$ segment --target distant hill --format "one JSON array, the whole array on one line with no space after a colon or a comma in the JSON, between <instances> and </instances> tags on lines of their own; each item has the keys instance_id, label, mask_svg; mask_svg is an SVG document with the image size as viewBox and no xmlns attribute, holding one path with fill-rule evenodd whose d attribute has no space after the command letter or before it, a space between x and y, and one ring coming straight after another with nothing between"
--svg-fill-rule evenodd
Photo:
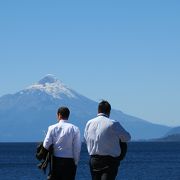
<instances>
[{"instance_id":1,"label":"distant hill","mask_svg":"<svg viewBox=\"0 0 180 180\"><path fill-rule=\"evenodd\" d=\"M175 142L180 142L180 134L171 134L173 135L169 135L165 137L156 139L153 141L162 141Z\"/></svg>"},{"instance_id":2,"label":"distant hill","mask_svg":"<svg viewBox=\"0 0 180 180\"><path fill-rule=\"evenodd\" d=\"M14 94L8 94L0 97L0 141L32 141L40 141L44 139L44 136L48 126L57 122L56 115L57 108L60 106L68 106L71 112L69 122L72 122L80 128L82 137L83 137L83 133L86 122L97 115L97 111L98 103L84 96L69 88L65 85L53 75L47 75L36 83ZM131 116L126 114L119 110L112 109L111 118L118 120L131 134L133 140L144 139L148 139L161 137L168 132L171 128L167 126L155 124L149 122L136 117Z\"/></svg>"},{"instance_id":3,"label":"distant hill","mask_svg":"<svg viewBox=\"0 0 180 180\"><path fill-rule=\"evenodd\" d=\"M172 142L170 141L175 142L173 141L177 142L180 142L180 127L179 126L177 127L171 128L165 135L160 138L151 139L150 141L165 141Z\"/></svg>"},{"instance_id":4,"label":"distant hill","mask_svg":"<svg viewBox=\"0 0 180 180\"><path fill-rule=\"evenodd\" d=\"M169 129L171 130L167 132L165 136L173 135L176 134L180 134L180 126L176 127L175 127L171 129Z\"/></svg>"}]
</instances>

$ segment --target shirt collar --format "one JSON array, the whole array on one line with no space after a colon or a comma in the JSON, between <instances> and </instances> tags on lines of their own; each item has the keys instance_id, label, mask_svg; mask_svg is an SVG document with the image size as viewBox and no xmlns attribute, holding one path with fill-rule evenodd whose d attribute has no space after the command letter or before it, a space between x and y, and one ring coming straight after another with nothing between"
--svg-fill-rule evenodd
<instances>
[{"instance_id":1,"label":"shirt collar","mask_svg":"<svg viewBox=\"0 0 180 180\"><path fill-rule=\"evenodd\" d=\"M59 123L66 123L68 121L66 120L63 119L59 120Z\"/></svg>"},{"instance_id":2,"label":"shirt collar","mask_svg":"<svg viewBox=\"0 0 180 180\"><path fill-rule=\"evenodd\" d=\"M107 115L103 113L98 113L97 116L104 116L108 118L108 115Z\"/></svg>"}]
</instances>

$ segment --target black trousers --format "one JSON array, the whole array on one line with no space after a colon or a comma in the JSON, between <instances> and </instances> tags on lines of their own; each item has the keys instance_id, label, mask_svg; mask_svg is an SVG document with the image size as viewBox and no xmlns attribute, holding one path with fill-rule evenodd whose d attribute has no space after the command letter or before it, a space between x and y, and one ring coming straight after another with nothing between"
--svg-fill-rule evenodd
<instances>
[{"instance_id":1,"label":"black trousers","mask_svg":"<svg viewBox=\"0 0 180 180\"><path fill-rule=\"evenodd\" d=\"M108 156L92 155L94 156L90 156L90 163L89 161L91 176L92 176L92 180L115 180L116 176L117 176L118 170L120 164L120 160L118 158L110 157L112 156Z\"/></svg>"},{"instance_id":2,"label":"black trousers","mask_svg":"<svg viewBox=\"0 0 180 180\"><path fill-rule=\"evenodd\" d=\"M65 158L57 157L53 157L53 163L52 170L53 180L75 180L76 170L76 166L74 162L73 158Z\"/></svg>"}]
</instances>

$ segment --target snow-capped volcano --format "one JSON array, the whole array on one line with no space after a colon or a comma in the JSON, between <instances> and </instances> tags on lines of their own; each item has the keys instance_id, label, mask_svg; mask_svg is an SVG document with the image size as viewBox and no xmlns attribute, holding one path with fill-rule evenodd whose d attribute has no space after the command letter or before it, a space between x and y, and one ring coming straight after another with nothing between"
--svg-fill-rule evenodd
<instances>
[{"instance_id":1,"label":"snow-capped volcano","mask_svg":"<svg viewBox=\"0 0 180 180\"><path fill-rule=\"evenodd\" d=\"M24 89L13 94L8 94L0 97L0 141L41 141L44 137L44 131L46 131L48 126L57 122L56 115L57 109L62 106L67 106L70 110L70 116L69 121L76 125L80 128L81 134L83 134L84 128L87 121L97 115L97 111L98 103L84 96L69 88L65 85L53 75L48 74L43 78L36 83ZM119 121L130 133L133 139L153 139L151 138L161 137L171 129L165 126L150 123L142 119L125 114L121 111L112 109L111 114L111 118Z\"/></svg>"},{"instance_id":2,"label":"snow-capped volcano","mask_svg":"<svg viewBox=\"0 0 180 180\"><path fill-rule=\"evenodd\" d=\"M32 85L31 85L24 90L27 91L39 90L39 91L47 93L49 95L53 96L55 98L59 99L63 98L61 96L62 94L65 95L70 98L76 98L76 96L73 92L73 90L72 90L66 86L59 80L53 75L51 74L49 74L47 75L36 83Z\"/></svg>"}]
</instances>

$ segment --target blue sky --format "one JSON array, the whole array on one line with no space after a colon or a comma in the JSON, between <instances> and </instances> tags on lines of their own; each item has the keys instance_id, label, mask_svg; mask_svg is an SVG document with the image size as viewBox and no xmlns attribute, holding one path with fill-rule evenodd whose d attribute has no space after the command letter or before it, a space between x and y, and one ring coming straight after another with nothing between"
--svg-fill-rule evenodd
<instances>
[{"instance_id":1,"label":"blue sky","mask_svg":"<svg viewBox=\"0 0 180 180\"><path fill-rule=\"evenodd\" d=\"M0 1L0 86L0 96L9 93L14 93L24 88L37 81L47 74L52 73L65 84L69 87L86 96L96 101L103 99L109 100L113 108L121 110L126 113L152 122L174 126L180 125L180 115L179 111L180 103L180 9L180 1L176 0L146 0L130 0L126 1L118 0L89 1L81 0L52 1L42 0L33 0L29 1L17 0Z\"/></svg>"}]
</instances>

